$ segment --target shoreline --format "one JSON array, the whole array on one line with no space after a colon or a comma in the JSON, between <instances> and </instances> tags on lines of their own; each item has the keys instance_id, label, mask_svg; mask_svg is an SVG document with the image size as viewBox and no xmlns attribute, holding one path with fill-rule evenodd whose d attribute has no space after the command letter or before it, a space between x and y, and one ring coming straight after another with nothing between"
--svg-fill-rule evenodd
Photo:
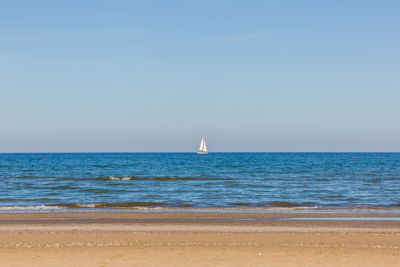
<instances>
[{"instance_id":1,"label":"shoreline","mask_svg":"<svg viewBox=\"0 0 400 267\"><path fill-rule=\"evenodd\" d=\"M110 204L104 203L77 204L55 204L47 205L43 204L37 205L22 205L0 206L0 214L15 213L50 213L54 212L71 213L79 213L106 212L115 213L123 212L130 213L153 212L167 213L171 212L212 213L294 213L337 213L360 214L396 214L400 215L400 207L396 206L384 206L362 205L346 206L342 207L338 206L285 206L263 207L243 206L239 207L235 206L223 206L201 207L182 206L172 207L140 205L127 206L121 205L123 206L114 205L119 203Z\"/></svg>"},{"instance_id":2,"label":"shoreline","mask_svg":"<svg viewBox=\"0 0 400 267\"><path fill-rule=\"evenodd\" d=\"M350 213L283 213L279 212L269 213L250 213L242 212L230 213L208 212L136 212L114 211L116 212L72 212L18 213L0 213L0 231L11 231L15 229L32 229L36 230L49 229L87 229L116 231L121 230L133 231L151 229L151 231L156 229L174 231L184 229L196 231L226 231L239 232L243 230L250 231L280 232L289 230L293 231L330 232L383 232L400 233L400 214Z\"/></svg>"},{"instance_id":3,"label":"shoreline","mask_svg":"<svg viewBox=\"0 0 400 267\"><path fill-rule=\"evenodd\" d=\"M280 266L325 265L356 266L398 266L400 262L400 221L358 220L360 213L252 213L186 212L94 212L0 213L0 261L7 266L71 266L163 266L263 266L267 265ZM377 218L375 213L365 213L360 218ZM383 214L387 218L400 218L400 214ZM348 221L334 219L343 217L357 219ZM286 220L291 218L304 218L301 220ZM320 218L329 218L333 220L325 221Z\"/></svg>"}]
</instances>

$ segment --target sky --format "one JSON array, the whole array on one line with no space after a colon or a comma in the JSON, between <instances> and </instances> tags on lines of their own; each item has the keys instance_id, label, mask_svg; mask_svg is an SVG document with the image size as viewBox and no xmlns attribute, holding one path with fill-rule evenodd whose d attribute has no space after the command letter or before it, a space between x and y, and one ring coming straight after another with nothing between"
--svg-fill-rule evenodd
<instances>
[{"instance_id":1,"label":"sky","mask_svg":"<svg viewBox=\"0 0 400 267\"><path fill-rule=\"evenodd\" d=\"M400 2L359 0L327 1L255 1L214 0L194 1L45 1L1 0L0 5L0 152L196 152L203 135L210 151L242 152L385 151L400 151Z\"/></svg>"}]
</instances>

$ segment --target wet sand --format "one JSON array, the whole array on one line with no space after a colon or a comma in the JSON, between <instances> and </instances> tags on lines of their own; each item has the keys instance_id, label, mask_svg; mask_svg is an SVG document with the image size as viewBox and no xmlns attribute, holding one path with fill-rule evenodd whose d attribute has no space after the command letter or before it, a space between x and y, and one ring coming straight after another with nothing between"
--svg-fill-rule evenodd
<instances>
[{"instance_id":1,"label":"wet sand","mask_svg":"<svg viewBox=\"0 0 400 267\"><path fill-rule=\"evenodd\" d=\"M280 220L286 218L301 217L305 218L346 217L391 217L400 215L354 214L236 213L152 213L132 213L128 212L108 213L74 213L40 213L0 214L0 266L7 266L321 266L400 266L400 221L387 221L289 220Z\"/></svg>"}]
</instances>

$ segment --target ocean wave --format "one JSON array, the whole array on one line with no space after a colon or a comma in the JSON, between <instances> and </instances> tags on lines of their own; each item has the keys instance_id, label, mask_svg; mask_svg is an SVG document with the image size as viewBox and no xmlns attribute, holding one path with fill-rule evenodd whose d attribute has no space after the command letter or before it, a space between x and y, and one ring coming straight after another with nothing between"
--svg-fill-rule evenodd
<instances>
[{"instance_id":1,"label":"ocean wave","mask_svg":"<svg viewBox=\"0 0 400 267\"><path fill-rule=\"evenodd\" d=\"M35 198L31 199L19 198L20 199L12 198L0 198L0 202L16 202L14 201L23 202L31 202L38 201L49 202L54 201L58 201L61 199L55 198Z\"/></svg>"},{"instance_id":2,"label":"ocean wave","mask_svg":"<svg viewBox=\"0 0 400 267\"><path fill-rule=\"evenodd\" d=\"M324 213L328 212L359 213L369 212L386 213L396 213L400 214L400 207L395 207L360 206L333 207L329 206L272 206L268 204L259 204L257 205L249 203L233 203L229 206L200 207L196 205L186 204L173 204L153 202L120 202L116 203L65 203L42 205L0 206L0 213L14 212L61 212L74 212L78 210L85 212L101 210L105 212L116 210L124 210L133 212L150 211L163 211L167 212L171 211L190 212L245 212L267 213L274 212L278 213L283 212L311 212Z\"/></svg>"},{"instance_id":3,"label":"ocean wave","mask_svg":"<svg viewBox=\"0 0 400 267\"><path fill-rule=\"evenodd\" d=\"M0 211L6 212L11 211L40 211L38 210L47 211L62 211L86 209L105 209L138 210L136 211L145 210L162 210L166 211L170 210L175 210L177 209L183 211L187 210L191 212L200 211L208 211L212 212L219 211L239 211L243 210L247 211L252 210L256 211L267 210L295 210L298 208L270 208L242 207L196 207L192 205L188 204L174 205L170 205L163 203L140 202L128 203L130 202L126 203L63 203L51 205L37 205L23 206L25 205L17 206L0 206ZM309 208L303 208L306 209L312 209L311 207Z\"/></svg>"},{"instance_id":4,"label":"ocean wave","mask_svg":"<svg viewBox=\"0 0 400 267\"><path fill-rule=\"evenodd\" d=\"M130 177L132 176L128 177L117 177L111 176L107 178L112 181L122 181L131 180L135 180L135 177Z\"/></svg>"},{"instance_id":5,"label":"ocean wave","mask_svg":"<svg viewBox=\"0 0 400 267\"><path fill-rule=\"evenodd\" d=\"M109 203L103 202L105 203L62 203L45 205L31 206L23 206L3 207L0 208L4 209L92 209L90 208L105 209L111 208L118 209L124 209L157 208L163 208L167 209L172 208L187 208L202 209L201 207L197 207L190 204L186 204L155 202L121 202ZM261 204L243 203L232 203L231 206L211 207L207 208L214 209L237 209L235 208L244 209L254 209L271 210L290 209L294 210L301 209L307 210L314 209L318 209L322 207L318 206L307 206L291 203L284 202L280 204L276 203L271 205L270 203Z\"/></svg>"},{"instance_id":6,"label":"ocean wave","mask_svg":"<svg viewBox=\"0 0 400 267\"><path fill-rule=\"evenodd\" d=\"M89 177L50 177L30 176L29 179L42 179L40 180L47 179L53 181L90 181L94 180L105 181L144 181L148 180L163 181L219 181L217 180L226 181L236 180L229 177L201 177L179 176L111 176ZM58 186L53 189L68 189L68 187L73 185ZM23 179L27 177L20 176L19 179Z\"/></svg>"},{"instance_id":7,"label":"ocean wave","mask_svg":"<svg viewBox=\"0 0 400 267\"><path fill-rule=\"evenodd\" d=\"M281 201L275 201L267 203L266 204L267 206L278 207L289 207L293 208L296 207L307 206L307 205L300 203L289 202ZM262 207L264 204L261 204Z\"/></svg>"},{"instance_id":8,"label":"ocean wave","mask_svg":"<svg viewBox=\"0 0 400 267\"><path fill-rule=\"evenodd\" d=\"M190 177L170 176L151 177L131 176L120 176L122 177L114 176L110 176L106 177L100 177L96 178L97 180L110 181L119 181L142 180L146 180L167 181L194 181L221 180L234 180L231 178L224 178L204 177Z\"/></svg>"},{"instance_id":9,"label":"ocean wave","mask_svg":"<svg viewBox=\"0 0 400 267\"><path fill-rule=\"evenodd\" d=\"M18 199L10 198L0 198L0 202L6 202L15 201Z\"/></svg>"},{"instance_id":10,"label":"ocean wave","mask_svg":"<svg viewBox=\"0 0 400 267\"><path fill-rule=\"evenodd\" d=\"M0 206L0 210L52 210L61 209L61 207L49 205L38 205L36 206Z\"/></svg>"},{"instance_id":11,"label":"ocean wave","mask_svg":"<svg viewBox=\"0 0 400 267\"><path fill-rule=\"evenodd\" d=\"M280 201L271 201L273 202L261 203L255 203L237 202L231 203L229 204L235 207L243 207L262 208L310 208L319 207L311 204L313 203L299 203Z\"/></svg>"},{"instance_id":12,"label":"ocean wave","mask_svg":"<svg viewBox=\"0 0 400 267\"><path fill-rule=\"evenodd\" d=\"M107 203L103 202L105 203L64 203L56 204L56 206L69 209L90 208L126 208L145 207L165 207L170 206L169 204L160 202L123 202Z\"/></svg>"}]
</instances>

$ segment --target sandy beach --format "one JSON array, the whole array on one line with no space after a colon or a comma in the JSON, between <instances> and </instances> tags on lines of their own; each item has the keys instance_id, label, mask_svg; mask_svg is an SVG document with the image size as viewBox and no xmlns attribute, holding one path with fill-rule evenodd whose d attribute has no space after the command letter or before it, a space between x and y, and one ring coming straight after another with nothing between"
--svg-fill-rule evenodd
<instances>
[{"instance_id":1,"label":"sandy beach","mask_svg":"<svg viewBox=\"0 0 400 267\"><path fill-rule=\"evenodd\" d=\"M98 212L84 213L34 213L0 214L0 266L7 266L320 266L400 266L400 221L390 220L360 220L359 216L377 218L377 214L323 214L311 213L305 214L283 213L174 213L165 212L133 213L129 212L105 213ZM352 217L359 220L324 220L330 217ZM294 217L309 218L300 220L287 220ZM399 215L379 215L379 217L390 217Z\"/></svg>"}]
</instances>

